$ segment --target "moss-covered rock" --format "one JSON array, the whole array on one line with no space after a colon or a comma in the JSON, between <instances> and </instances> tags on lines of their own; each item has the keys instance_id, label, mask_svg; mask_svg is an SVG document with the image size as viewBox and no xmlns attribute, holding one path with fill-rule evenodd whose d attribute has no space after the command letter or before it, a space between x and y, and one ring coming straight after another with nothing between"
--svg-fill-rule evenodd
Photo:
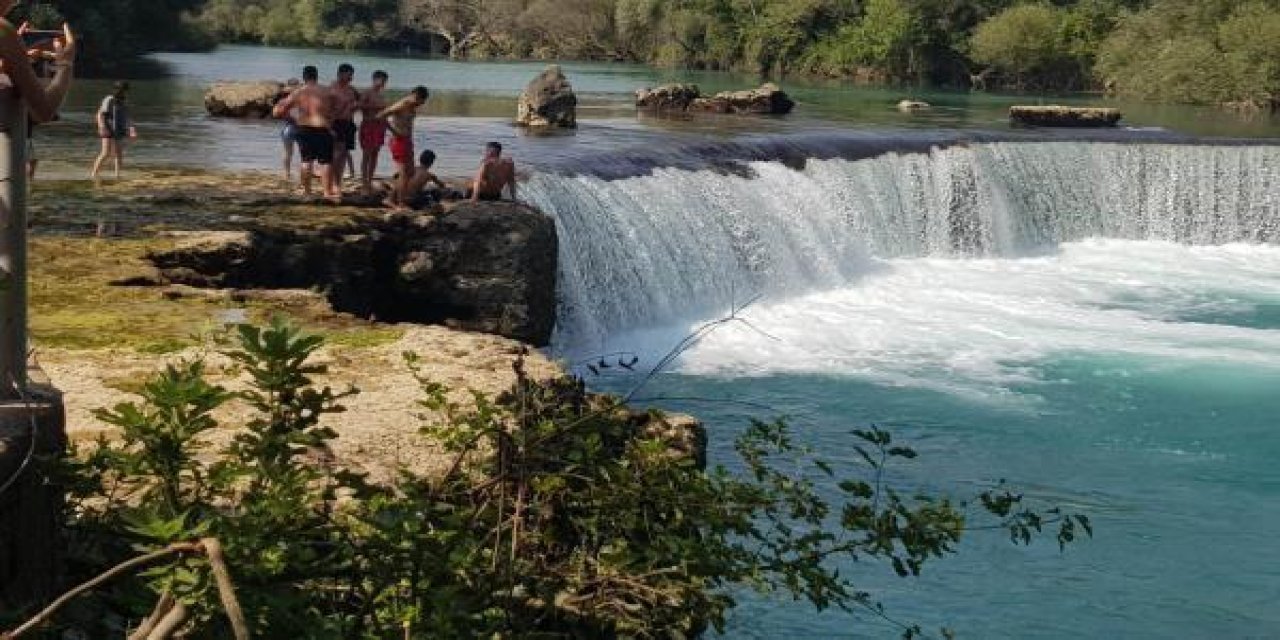
<instances>
[{"instance_id":1,"label":"moss-covered rock","mask_svg":"<svg viewBox=\"0 0 1280 640\"><path fill-rule=\"evenodd\" d=\"M1108 108L1053 106L1012 106L1009 112L1011 122L1018 125L1048 127L1096 128L1115 126L1123 116L1118 109Z\"/></svg>"}]
</instances>

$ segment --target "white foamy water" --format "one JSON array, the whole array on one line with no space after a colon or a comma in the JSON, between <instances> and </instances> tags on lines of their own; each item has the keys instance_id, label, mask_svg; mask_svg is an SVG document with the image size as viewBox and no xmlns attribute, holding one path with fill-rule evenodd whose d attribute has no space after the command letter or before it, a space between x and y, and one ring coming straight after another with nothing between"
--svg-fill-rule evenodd
<instances>
[{"instance_id":1,"label":"white foamy water","mask_svg":"<svg viewBox=\"0 0 1280 640\"><path fill-rule=\"evenodd\" d=\"M1065 244L1053 255L1019 259L897 259L879 263L855 285L752 307L741 315L752 324L730 323L717 329L685 354L676 367L683 373L720 376L811 374L855 376L890 385L919 386L976 396L1001 396L1016 385L1054 383L1043 378L1037 365L1048 358L1075 355L1118 356L1137 373L1155 367L1192 367L1211 365L1280 368L1280 331L1217 323L1212 318L1244 314L1259 305L1280 305L1280 248L1244 245L1193 247L1161 242L1099 240ZM618 335L609 341L614 348L633 342L651 357L693 326L682 325L665 330ZM1185 314L1195 314L1198 321L1186 321Z\"/></svg>"},{"instance_id":2,"label":"white foamy water","mask_svg":"<svg viewBox=\"0 0 1280 640\"><path fill-rule=\"evenodd\" d=\"M889 263L890 273L880 277L930 282L937 278L994 278L993 283L956 283L980 305L985 296L998 296L1005 266L983 260L1037 255L1063 244L1094 238L1158 241L1188 245L1274 242L1280 234L1280 146L1254 147L1052 142L1044 143L986 143L858 160L809 160L801 171L773 162L752 162L740 173L661 168L641 177L608 180L588 175L536 175L521 192L557 219L561 241L560 313L557 342L562 348L597 345L617 333L708 317L757 293L774 302L812 293L808 300L836 312L841 299L873 305L907 293L884 292L882 298L861 300L879 280L868 277L887 260L949 258L955 262ZM1029 288L1044 287L1056 276L1047 274ZM1035 260L1010 267L1035 270ZM1072 255L1062 267L1070 272Z\"/></svg>"}]
</instances>

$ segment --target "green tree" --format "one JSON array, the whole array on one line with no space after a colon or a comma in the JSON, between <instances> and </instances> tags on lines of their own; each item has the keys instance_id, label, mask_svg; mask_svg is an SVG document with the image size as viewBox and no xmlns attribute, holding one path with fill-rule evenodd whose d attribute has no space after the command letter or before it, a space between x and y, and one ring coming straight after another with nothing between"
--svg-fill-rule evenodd
<instances>
[{"instance_id":1,"label":"green tree","mask_svg":"<svg viewBox=\"0 0 1280 640\"><path fill-rule=\"evenodd\" d=\"M1264 106L1275 102L1278 89L1275 71L1275 36L1280 19L1280 2L1269 0L1241 4L1225 0L1198 0L1194 2L1159 0L1149 8L1124 16L1113 33L1102 44L1098 57L1097 72L1108 87L1122 94L1142 98L1174 102L1205 103L1245 102Z\"/></svg>"},{"instance_id":2,"label":"green tree","mask_svg":"<svg viewBox=\"0 0 1280 640\"><path fill-rule=\"evenodd\" d=\"M1217 36L1227 60L1227 68L1238 74L1237 81L1238 88L1233 92L1232 99L1262 106L1269 105L1280 106L1280 8L1261 2L1254 2L1239 8L1219 26Z\"/></svg>"},{"instance_id":3,"label":"green tree","mask_svg":"<svg viewBox=\"0 0 1280 640\"><path fill-rule=\"evenodd\" d=\"M1066 12L1047 4L1026 4L1010 8L982 22L974 33L971 44L971 55L975 62L989 66L1012 77L1016 86L1021 88L1029 82L1039 85L1055 86L1054 80L1066 74L1078 75L1078 71L1073 68L1075 59L1066 36Z\"/></svg>"},{"instance_id":4,"label":"green tree","mask_svg":"<svg viewBox=\"0 0 1280 640\"><path fill-rule=\"evenodd\" d=\"M854 22L847 24L818 43L808 57L806 65L810 70L830 75L847 75L863 69L873 70L895 79L919 79L922 69L921 48L925 41L922 19L904 0L868 0L865 5L865 12Z\"/></svg>"}]
</instances>

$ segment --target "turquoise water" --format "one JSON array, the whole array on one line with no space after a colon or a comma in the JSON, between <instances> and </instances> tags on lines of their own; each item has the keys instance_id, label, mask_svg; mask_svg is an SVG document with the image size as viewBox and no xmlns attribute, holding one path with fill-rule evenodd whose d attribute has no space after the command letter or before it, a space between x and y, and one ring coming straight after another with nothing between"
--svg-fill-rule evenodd
<instances>
[{"instance_id":1,"label":"turquoise water","mask_svg":"<svg viewBox=\"0 0 1280 640\"><path fill-rule=\"evenodd\" d=\"M856 464L848 432L875 422L919 450L919 460L896 467L898 485L969 497L1003 477L1024 490L1029 500L1091 515L1097 535L1060 553L1051 538L1032 548L1014 547L1000 531L973 532L954 557L934 563L920 579L897 579L886 566L860 565L846 568L898 618L933 628L949 626L963 638L1280 638L1280 548L1273 539L1280 522L1280 438L1275 425L1280 406L1280 337L1276 337L1274 307L1280 300L1280 275L1243 275L1280 266L1276 249L1237 247L1167 252L1171 261L1219 262L1223 282L1180 282L1166 263L1134 271L1132 281L1102 285L1109 269L1122 269L1164 248L1139 243L1083 244L1051 257L999 260L983 266L907 260L887 264L857 287L748 309L744 314L757 329L727 325L686 354L671 373L657 377L640 395L657 404L698 415L709 423L712 463L735 464L731 441L751 417L788 416L800 437L834 463ZM895 630L878 621L836 612L815 615L802 605L749 595L732 618L727 638L895 637ZM691 324L610 339L609 348L635 347L651 362ZM601 386L628 391L635 380L608 377ZM1239 276L1253 281L1254 300L1244 301ZM1220 314L1206 310L1207 299L1231 301ZM990 268L1006 273L1004 285L992 284ZM770 408L743 408L737 401L768 404Z\"/></svg>"},{"instance_id":2,"label":"turquoise water","mask_svg":"<svg viewBox=\"0 0 1280 640\"><path fill-rule=\"evenodd\" d=\"M1032 498L1090 514L1098 536L1059 553L1052 540L1033 548L1014 548L1000 532L974 532L955 557L935 563L920 580L894 578L887 567L859 566L847 568L898 617L930 627L949 626L965 638L1265 638L1280 635L1280 614L1275 606L1280 559L1272 534L1279 524L1280 476L1273 462L1280 449L1274 430L1280 372L1221 367L1156 366L1131 359L1079 354L1045 359L1030 366L1049 382L1012 390L1031 407L968 402L951 395L910 388L887 388L853 378L831 375L773 375L741 379L672 375L655 383L653 393L769 401L782 414L793 414L797 431L829 457L850 464L848 430L874 421L912 444L923 454L916 464L900 468L902 484L969 496L1000 478L1010 478ZM728 638L893 637L893 629L875 621L834 612L815 615L803 607L755 597L733 615ZM663 402L709 420L715 461L733 464L727 442L748 417L715 402Z\"/></svg>"},{"instance_id":3,"label":"turquoise water","mask_svg":"<svg viewBox=\"0 0 1280 640\"><path fill-rule=\"evenodd\" d=\"M1265 140L1242 146L1215 141L1171 141L1123 130L1104 143L1038 133L1015 142L958 142L940 126L974 137L1010 135L1002 113L1009 104L1042 99L786 81L801 106L787 119L640 117L628 103L632 89L667 80L692 80L711 90L749 86L753 77L651 70L638 66L565 63L584 103L578 132L534 137L510 125L516 93L542 64L451 62L303 50L225 47L214 53L158 55L172 77L139 82L135 105L142 137L131 153L142 165L272 170L278 151L274 123L210 120L199 102L204 85L219 78L287 78L306 62L328 71L349 59L363 78L374 66L390 71L395 88L427 83L435 92L418 142L439 150L444 173L465 173L485 139L502 140L531 173L521 193L557 218L561 236L560 322L554 353L569 360L629 348L650 364L696 326L759 294L743 315L751 324L730 323L696 345L642 393L651 403L699 415L710 428L712 461L732 466L731 441L750 417L789 416L802 438L836 463L853 461L848 430L875 422L921 451L918 462L898 468L900 484L968 497L1004 477L1037 499L1091 515L1098 536L1059 553L1054 543L1015 548L998 532L974 533L955 557L934 563L921 579L903 580L876 566L847 568L899 618L933 628L949 625L966 638L1280 638L1280 465L1280 247L1280 145ZM812 612L806 605L745 594L727 638L897 637L899 631L874 621ZM1123 104L1130 126L1207 136L1280 137L1274 117L1246 121L1209 109ZM91 112L106 85L86 82L78 87L63 122L42 129L39 140L50 174L79 175L93 152ZM938 107L924 114L899 114L893 106L902 97L925 97ZM601 389L628 390L635 380L591 379ZM716 145L751 135L746 151ZM730 155L742 153L754 161L725 165Z\"/></svg>"}]
</instances>

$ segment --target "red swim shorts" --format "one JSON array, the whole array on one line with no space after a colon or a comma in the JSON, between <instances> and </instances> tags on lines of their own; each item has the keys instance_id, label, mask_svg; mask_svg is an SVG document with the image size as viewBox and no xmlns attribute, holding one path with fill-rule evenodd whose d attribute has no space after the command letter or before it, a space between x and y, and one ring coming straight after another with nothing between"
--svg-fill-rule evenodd
<instances>
[{"instance_id":1,"label":"red swim shorts","mask_svg":"<svg viewBox=\"0 0 1280 640\"><path fill-rule=\"evenodd\" d=\"M381 148L384 144L388 130L388 126L386 122L381 120L374 120L361 123L359 135L361 149L376 149Z\"/></svg>"},{"instance_id":2,"label":"red swim shorts","mask_svg":"<svg viewBox=\"0 0 1280 640\"><path fill-rule=\"evenodd\" d=\"M389 147L393 160L398 163L412 166L414 163L414 145L412 137L403 137L393 135L390 140Z\"/></svg>"}]
</instances>

